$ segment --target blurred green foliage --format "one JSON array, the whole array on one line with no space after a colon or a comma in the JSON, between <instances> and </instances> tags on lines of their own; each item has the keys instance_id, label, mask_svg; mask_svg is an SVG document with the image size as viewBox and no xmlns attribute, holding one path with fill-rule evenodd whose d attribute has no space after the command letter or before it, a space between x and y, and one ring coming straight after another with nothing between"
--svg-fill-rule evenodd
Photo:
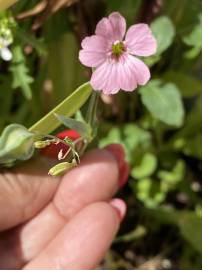
<instances>
[{"instance_id":1,"label":"blurred green foliage","mask_svg":"<svg viewBox=\"0 0 202 270\"><path fill-rule=\"evenodd\" d=\"M29 127L36 121L67 96L78 86L89 79L89 70L82 67L78 60L78 51L80 47L80 42L84 36L92 34L99 19L115 10L120 12L126 17L128 25L138 22L146 22L150 24L158 43L158 50L156 55L143 60L150 66L152 77L149 83L132 93L121 93L107 101L104 97L100 103L98 138L98 146L104 146L109 143L123 143L131 169L129 183L123 194L129 205L129 216L126 220L125 231L116 243L127 243L126 249L134 250L146 259L159 254L170 258L175 265L169 269L194 270L201 270L202 258L202 124L202 2L198 0L165 1L129 0L102 0L97 1L87 0L79 1L68 7L62 8L55 13L51 13L43 21L44 12L30 16L25 19L19 19L18 15L27 10L34 8L39 1L34 0L30 1L21 0L7 13L2 14L3 18L12 14L15 18L15 26L12 30L13 42L10 48L13 54L12 62L6 63L0 59L0 83L1 87L0 96L1 103L0 110L0 129L13 122ZM135 262L130 262L124 255L120 255L127 265L137 266ZM136 234L140 226L144 233ZM39 22L39 28L32 28ZM156 8L151 6L158 2ZM113 265L114 269L124 269L117 267Z\"/></svg>"}]
</instances>

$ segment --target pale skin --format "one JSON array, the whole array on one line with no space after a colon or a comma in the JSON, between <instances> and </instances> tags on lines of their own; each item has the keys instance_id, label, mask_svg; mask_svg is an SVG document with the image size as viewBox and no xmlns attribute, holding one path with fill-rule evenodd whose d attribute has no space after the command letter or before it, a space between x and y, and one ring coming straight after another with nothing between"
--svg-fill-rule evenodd
<instances>
[{"instance_id":1,"label":"pale skin","mask_svg":"<svg viewBox=\"0 0 202 270\"><path fill-rule=\"evenodd\" d=\"M51 165L49 160L45 158L38 158L10 171L1 172L0 181L0 262L1 270L37 270L41 269L46 270L93 270L101 261L112 242L118 230L121 220L120 216L117 211L111 198L117 192L118 186L118 168L115 159L110 153L105 150L93 150L85 155L80 165L62 177L52 178L46 174ZM123 217L125 210L122 203L121 208Z\"/></svg>"}]
</instances>

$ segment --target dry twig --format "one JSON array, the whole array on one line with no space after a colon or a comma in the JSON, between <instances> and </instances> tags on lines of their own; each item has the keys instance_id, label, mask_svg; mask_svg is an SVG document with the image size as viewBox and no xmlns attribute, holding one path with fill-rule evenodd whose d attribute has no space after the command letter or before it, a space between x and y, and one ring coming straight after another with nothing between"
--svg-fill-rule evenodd
<instances>
[{"instance_id":1,"label":"dry twig","mask_svg":"<svg viewBox=\"0 0 202 270\"><path fill-rule=\"evenodd\" d=\"M35 30L39 28L48 17L55 13L60 9L64 7L68 7L72 5L78 1L79 0L43 0L35 6L30 10L24 12L20 14L15 18L20 19L25 19L30 17L37 16L33 24L32 29Z\"/></svg>"}]
</instances>

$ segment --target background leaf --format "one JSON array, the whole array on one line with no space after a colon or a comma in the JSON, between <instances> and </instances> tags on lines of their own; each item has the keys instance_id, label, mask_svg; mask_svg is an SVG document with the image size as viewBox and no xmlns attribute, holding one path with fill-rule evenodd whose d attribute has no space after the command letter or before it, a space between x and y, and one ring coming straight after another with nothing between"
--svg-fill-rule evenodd
<instances>
[{"instance_id":1,"label":"background leaf","mask_svg":"<svg viewBox=\"0 0 202 270\"><path fill-rule=\"evenodd\" d=\"M194 53L193 57L196 57L200 52L201 49L202 51L202 12L199 16L199 21L197 25L194 28L188 35L183 38L183 40L185 43L186 44L193 47L195 49L196 53Z\"/></svg>"},{"instance_id":2,"label":"background leaf","mask_svg":"<svg viewBox=\"0 0 202 270\"><path fill-rule=\"evenodd\" d=\"M170 18L165 16L160 16L151 23L151 29L157 41L157 50L156 54L147 58L145 58L145 62L150 66L154 64L160 60L160 58L161 54L169 48L173 42L175 34L175 29L173 24Z\"/></svg>"},{"instance_id":3,"label":"background leaf","mask_svg":"<svg viewBox=\"0 0 202 270\"><path fill-rule=\"evenodd\" d=\"M194 77L182 72L171 70L170 70L163 75L163 80L166 82L171 82L175 84L177 86L181 93L183 97L192 97L197 95L198 94L202 93L202 81L199 80L194 78Z\"/></svg>"},{"instance_id":4,"label":"background leaf","mask_svg":"<svg viewBox=\"0 0 202 270\"><path fill-rule=\"evenodd\" d=\"M140 164L132 168L131 174L135 179L138 178L138 179L148 177L152 175L156 169L157 167L157 159L155 155L147 152L147 153L144 154L141 160Z\"/></svg>"},{"instance_id":5,"label":"background leaf","mask_svg":"<svg viewBox=\"0 0 202 270\"><path fill-rule=\"evenodd\" d=\"M157 55L159 55L163 53L172 43L175 35L175 30L174 26L172 22L169 17L164 16L160 16L162 17L159 17L155 20L152 22L151 27L153 33L157 40Z\"/></svg>"},{"instance_id":6,"label":"background leaf","mask_svg":"<svg viewBox=\"0 0 202 270\"><path fill-rule=\"evenodd\" d=\"M182 101L179 90L177 88L174 84L170 83L166 84L163 86L161 86L161 82L157 80L152 80L145 86L141 88L139 92L141 96L141 99L143 103L153 116L154 117L169 125L172 125L178 127L182 125L183 124L184 116L184 110Z\"/></svg>"},{"instance_id":7,"label":"background leaf","mask_svg":"<svg viewBox=\"0 0 202 270\"><path fill-rule=\"evenodd\" d=\"M189 212L185 212L180 214L179 213L178 224L179 226L182 234L185 239L189 242L190 242L195 249L201 253L202 253L202 235L201 231L202 225L202 218L193 213Z\"/></svg>"},{"instance_id":8,"label":"background leaf","mask_svg":"<svg viewBox=\"0 0 202 270\"><path fill-rule=\"evenodd\" d=\"M190 211L179 211L171 209L170 210L162 208L157 208L159 209L151 210L151 212L149 212L164 223L167 224L177 225L179 228L182 235L198 252L202 253L202 236L201 232L202 222L202 217L198 216L194 213Z\"/></svg>"},{"instance_id":9,"label":"background leaf","mask_svg":"<svg viewBox=\"0 0 202 270\"><path fill-rule=\"evenodd\" d=\"M32 94L30 85L33 81L33 78L29 75L29 71L27 66L26 65L25 57L24 57L22 49L20 46L15 46L13 49L13 55L12 64L10 68L10 69L13 74L13 82L12 86L15 90L15 88L20 88L22 91L24 95L28 100L32 98Z\"/></svg>"}]
</instances>

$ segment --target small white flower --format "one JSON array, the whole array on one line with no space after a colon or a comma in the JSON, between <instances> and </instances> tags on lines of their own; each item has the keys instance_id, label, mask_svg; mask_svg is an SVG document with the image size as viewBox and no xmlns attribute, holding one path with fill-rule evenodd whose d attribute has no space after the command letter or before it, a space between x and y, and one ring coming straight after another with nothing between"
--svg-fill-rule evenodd
<instances>
[{"instance_id":1,"label":"small white flower","mask_svg":"<svg viewBox=\"0 0 202 270\"><path fill-rule=\"evenodd\" d=\"M1 58L5 61L10 61L12 58L12 53L8 47L12 42L5 39L1 37L0 40L0 54Z\"/></svg>"}]
</instances>

